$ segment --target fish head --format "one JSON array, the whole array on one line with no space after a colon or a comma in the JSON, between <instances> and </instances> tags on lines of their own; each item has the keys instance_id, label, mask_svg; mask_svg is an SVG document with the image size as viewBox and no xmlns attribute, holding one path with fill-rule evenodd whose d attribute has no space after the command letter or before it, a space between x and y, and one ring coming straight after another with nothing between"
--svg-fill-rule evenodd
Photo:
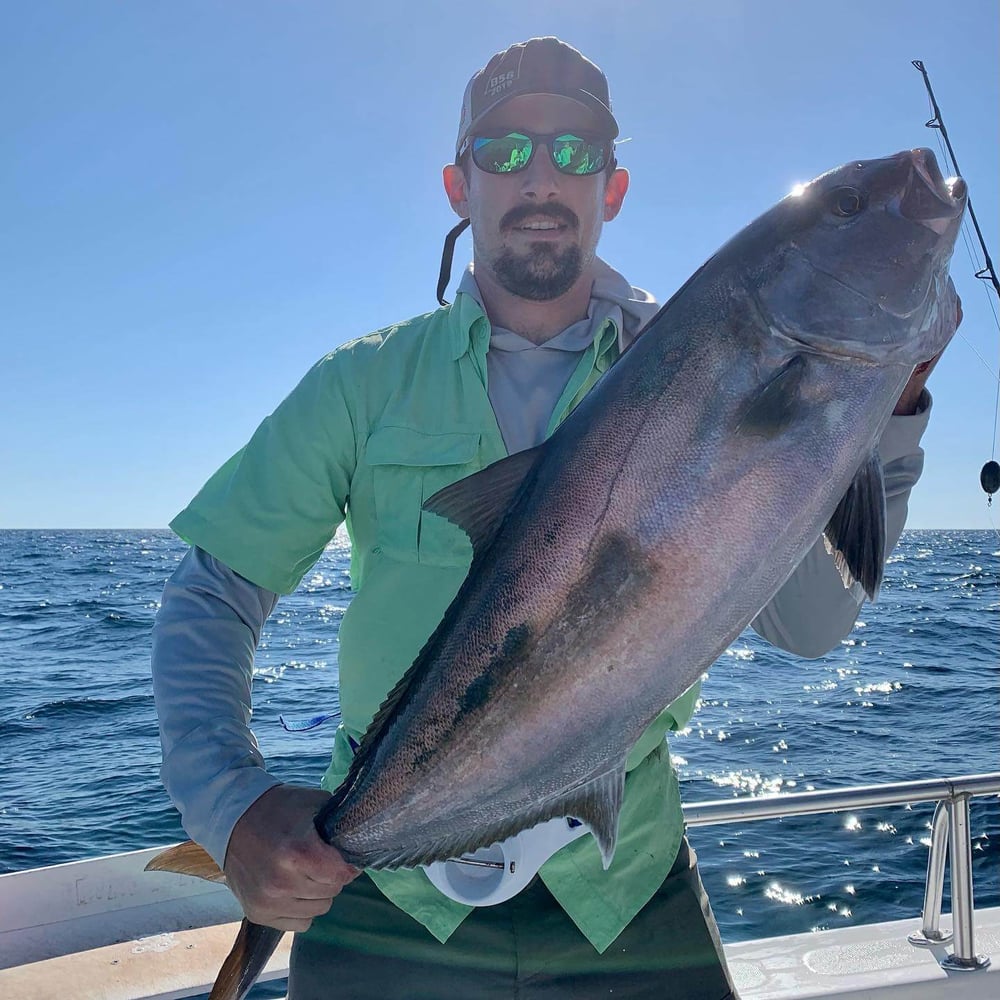
<instances>
[{"instance_id":1,"label":"fish head","mask_svg":"<svg viewBox=\"0 0 1000 1000\"><path fill-rule=\"evenodd\" d=\"M771 331L810 351L882 364L914 365L933 356L945 346L954 326L943 320L943 312L955 304L948 290L948 267L967 200L966 183L960 178L944 179L931 150L913 148L882 159L851 162L802 185L744 231L771 248L755 256L758 265L744 275Z\"/></svg>"}]
</instances>

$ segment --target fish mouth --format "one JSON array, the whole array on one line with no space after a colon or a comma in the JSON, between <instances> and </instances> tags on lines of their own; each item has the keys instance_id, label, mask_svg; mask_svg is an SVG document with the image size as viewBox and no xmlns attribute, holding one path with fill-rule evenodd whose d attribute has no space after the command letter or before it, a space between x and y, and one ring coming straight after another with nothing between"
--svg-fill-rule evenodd
<instances>
[{"instance_id":1,"label":"fish mouth","mask_svg":"<svg viewBox=\"0 0 1000 1000\"><path fill-rule=\"evenodd\" d=\"M904 162L908 161L910 169L897 203L898 211L902 217L927 227L940 235L944 235L954 221L963 214L967 198L967 184L961 177L944 178L932 150L925 148L917 148L898 154Z\"/></svg>"}]
</instances>

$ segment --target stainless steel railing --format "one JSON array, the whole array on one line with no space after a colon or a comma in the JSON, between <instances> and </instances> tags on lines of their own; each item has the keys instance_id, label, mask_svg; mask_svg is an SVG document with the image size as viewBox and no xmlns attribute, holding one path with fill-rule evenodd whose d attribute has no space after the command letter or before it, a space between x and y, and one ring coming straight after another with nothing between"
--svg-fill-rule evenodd
<instances>
[{"instance_id":1,"label":"stainless steel railing","mask_svg":"<svg viewBox=\"0 0 1000 1000\"><path fill-rule=\"evenodd\" d=\"M940 964L950 970L975 970L987 968L991 959L974 954L974 909L969 821L969 802L972 797L1000 794L1000 771L946 779L935 779L758 797L720 800L684 805L684 817L689 826L751 821L925 801L937 801L932 828L921 930L909 936L910 943L922 947L943 946L954 940L954 951ZM953 934L940 931L945 869L950 854Z\"/></svg>"}]
</instances>

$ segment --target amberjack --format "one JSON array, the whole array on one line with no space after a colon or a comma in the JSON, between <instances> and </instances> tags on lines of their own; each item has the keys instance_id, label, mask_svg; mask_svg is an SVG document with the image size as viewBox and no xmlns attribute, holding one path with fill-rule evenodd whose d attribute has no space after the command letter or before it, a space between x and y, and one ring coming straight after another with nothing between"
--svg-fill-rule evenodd
<instances>
[{"instance_id":1,"label":"amberjack","mask_svg":"<svg viewBox=\"0 0 1000 1000\"><path fill-rule=\"evenodd\" d=\"M821 535L845 581L875 599L885 559L885 492L876 444L915 366L942 351L951 333L948 267L968 194L963 179L943 179L931 150L914 149L881 159L850 162L801 186L731 239L686 282L548 440L444 489L425 503L425 512L449 519L467 532L475 550L468 576L425 646L373 719L346 778L314 820L319 835L356 867L376 869L420 866L473 851L555 817L574 817L588 825L607 867L613 858L628 752L659 713L699 678L777 591ZM211 1000L241 1000L282 934L245 922ZM156 867L191 871L191 847L183 859L176 853ZM220 877L210 861L199 873Z\"/></svg>"}]
</instances>

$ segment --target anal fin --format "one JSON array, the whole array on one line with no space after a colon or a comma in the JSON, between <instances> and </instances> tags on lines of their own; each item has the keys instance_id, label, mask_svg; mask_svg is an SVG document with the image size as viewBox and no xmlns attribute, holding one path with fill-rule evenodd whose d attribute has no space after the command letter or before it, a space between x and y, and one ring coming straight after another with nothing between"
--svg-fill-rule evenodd
<instances>
[{"instance_id":1,"label":"anal fin","mask_svg":"<svg viewBox=\"0 0 1000 1000\"><path fill-rule=\"evenodd\" d=\"M625 769L624 762L619 766L585 785L562 801L560 814L573 817L588 824L600 850L605 870L609 867L614 856L625 780Z\"/></svg>"},{"instance_id":2,"label":"anal fin","mask_svg":"<svg viewBox=\"0 0 1000 1000\"><path fill-rule=\"evenodd\" d=\"M347 859L357 866L378 870L416 867L463 856L485 846L503 841L542 822L561 817L572 817L587 824L599 848L605 868L609 867L614 856L625 778L625 763L623 759L614 769L568 791L548 797L523 811L511 813L502 820L453 831L423 843Z\"/></svg>"}]
</instances>

